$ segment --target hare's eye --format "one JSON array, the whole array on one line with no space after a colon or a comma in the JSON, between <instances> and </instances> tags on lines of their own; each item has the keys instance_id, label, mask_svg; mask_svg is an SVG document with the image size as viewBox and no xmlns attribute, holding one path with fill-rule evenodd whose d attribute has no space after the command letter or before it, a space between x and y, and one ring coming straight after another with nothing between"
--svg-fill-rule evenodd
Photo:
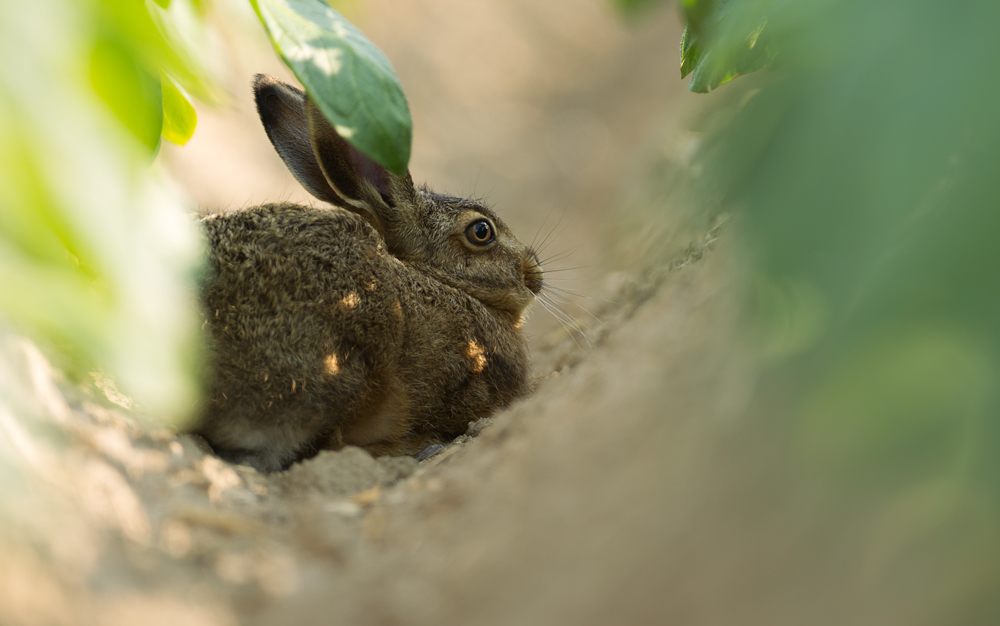
<instances>
[{"instance_id":1,"label":"hare's eye","mask_svg":"<svg viewBox=\"0 0 1000 626\"><path fill-rule=\"evenodd\" d=\"M481 246L491 243L495 238L492 225L486 220L478 220L470 225L466 230L466 236L470 243Z\"/></svg>"}]
</instances>

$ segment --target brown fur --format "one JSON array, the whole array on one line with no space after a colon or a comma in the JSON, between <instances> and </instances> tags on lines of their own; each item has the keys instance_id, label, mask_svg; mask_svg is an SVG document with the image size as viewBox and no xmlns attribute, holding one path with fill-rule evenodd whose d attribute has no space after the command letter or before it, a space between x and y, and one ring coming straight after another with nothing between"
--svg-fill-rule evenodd
<instances>
[{"instance_id":1,"label":"brown fur","mask_svg":"<svg viewBox=\"0 0 1000 626\"><path fill-rule=\"evenodd\" d=\"M261 119L273 144L298 179L314 195L339 207L312 208L288 203L263 205L203 219L212 253L202 295L213 364L210 399L197 429L222 457L272 472L325 448L359 444L375 454L412 454L462 433L470 422L506 405L530 389L528 351L520 327L525 309L542 286L542 272L535 252L519 241L489 208L475 201L435 194L383 169L341 139L302 92L269 77L257 76L254 87ZM468 227L483 218L491 224L496 241L479 247L466 236Z\"/></svg>"}]
</instances>

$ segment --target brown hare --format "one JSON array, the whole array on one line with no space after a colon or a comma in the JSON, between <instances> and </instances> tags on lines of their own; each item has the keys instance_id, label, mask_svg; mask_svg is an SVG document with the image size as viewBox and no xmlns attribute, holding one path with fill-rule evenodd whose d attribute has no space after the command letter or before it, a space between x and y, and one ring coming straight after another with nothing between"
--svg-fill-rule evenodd
<instances>
[{"instance_id":1,"label":"brown hare","mask_svg":"<svg viewBox=\"0 0 1000 626\"><path fill-rule=\"evenodd\" d=\"M201 291L212 363L209 399L195 431L205 437L220 457L267 472L279 470L320 450L356 444L375 454L413 454L465 432L468 424L526 393L531 385L527 346L520 329L526 309L543 285L543 275L536 252L518 240L493 211L479 202L433 193L387 171L343 140L303 91L260 74L253 82L257 109L270 141L297 179L311 194L334 207L310 207L287 203L268 204L203 218L211 255Z\"/></svg>"}]
</instances>

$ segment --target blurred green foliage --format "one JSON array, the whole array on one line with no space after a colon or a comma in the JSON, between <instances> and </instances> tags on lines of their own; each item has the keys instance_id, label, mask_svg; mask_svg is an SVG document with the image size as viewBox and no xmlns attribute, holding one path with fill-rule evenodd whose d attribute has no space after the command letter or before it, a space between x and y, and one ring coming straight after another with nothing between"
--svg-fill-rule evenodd
<instances>
[{"instance_id":1,"label":"blurred green foliage","mask_svg":"<svg viewBox=\"0 0 1000 626\"><path fill-rule=\"evenodd\" d=\"M184 18L197 14L188 0L173 0L167 9L152 3L111 0L40 0L29 3L3 3L0 13L0 137L0 315L6 324L40 342L61 367L77 378L98 367L108 369L141 406L167 419L183 417L196 403L199 352L195 308L190 281L200 257L199 239L180 199L150 167L166 122L171 140L189 136L195 122L181 86L208 99L213 96L213 78L199 60L203 52L175 36Z\"/></svg>"},{"instance_id":2,"label":"blurred green foliage","mask_svg":"<svg viewBox=\"0 0 1000 626\"><path fill-rule=\"evenodd\" d=\"M399 175L405 175L411 152L412 123L405 95L388 59L360 31L322 0L250 0L267 30L276 50L341 136L385 167Z\"/></svg>"},{"instance_id":3,"label":"blurred green foliage","mask_svg":"<svg viewBox=\"0 0 1000 626\"><path fill-rule=\"evenodd\" d=\"M842 548L813 567L830 570L834 561L845 573L845 593L858 593L857 580L884 592L880 600L899 603L900 615L918 605L917 623L1000 623L1000 425L1000 119L995 112L1000 86L992 77L1000 60L1000 4L985 2L846 0L800 3L785 0L747 0L729 3L700 57L746 58L746 35L766 22L773 69L732 85L713 98L698 159L706 196L736 207L755 270L753 321L763 371L752 408L754 430L786 445L787 495L827 530L824 541Z\"/></svg>"},{"instance_id":4,"label":"blurred green foliage","mask_svg":"<svg viewBox=\"0 0 1000 626\"><path fill-rule=\"evenodd\" d=\"M165 73L161 73L162 103L163 120L161 133L164 138L178 145L184 145L193 136L197 123L197 113L189 97L180 85Z\"/></svg>"}]
</instances>

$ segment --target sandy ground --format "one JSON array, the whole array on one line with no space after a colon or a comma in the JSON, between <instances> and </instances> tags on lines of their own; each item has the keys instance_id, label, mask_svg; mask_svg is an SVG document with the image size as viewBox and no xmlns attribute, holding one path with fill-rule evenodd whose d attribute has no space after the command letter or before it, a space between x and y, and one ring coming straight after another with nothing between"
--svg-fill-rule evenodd
<instances>
[{"instance_id":1,"label":"sandy ground","mask_svg":"<svg viewBox=\"0 0 1000 626\"><path fill-rule=\"evenodd\" d=\"M739 502L746 477L734 438L750 383L733 341L735 272L724 219L694 218L668 206L657 206L656 167L684 161L678 112L693 106L675 70L680 27L670 7L630 26L598 0L370 1L347 11L392 60L408 93L415 123L413 174L441 191L486 197L523 238L555 229L555 252L576 250L561 261L567 286L591 298L566 307L575 330L539 310L529 326L540 390L499 415L470 425L468 434L425 462L404 458L373 459L359 449L325 452L280 474L264 475L214 459L194 438L156 428L100 375L84 387L69 385L28 342L15 337L0 337L0 372L24 393L7 401L31 422L0 411L0 474L5 532L0 533L0 623L13 624L593 624L748 623L783 621L777 594L760 595L764 583L750 576L772 546L726 513L725 502ZM187 148L163 150L163 162L205 213L276 199L309 201L276 157L254 117L247 84L255 71L287 76L263 41L233 18L227 33L229 106L201 110L199 131Z\"/></svg>"},{"instance_id":2,"label":"sandy ground","mask_svg":"<svg viewBox=\"0 0 1000 626\"><path fill-rule=\"evenodd\" d=\"M6 624L308 624L322 622L361 624L556 624L663 623L676 604L702 603L706 598L677 597L676 578L694 570L688 540L698 540L701 502L684 479L710 471L705 435L722 426L733 409L708 389L728 391L723 374L730 356L722 329L731 326L725 263L710 234L671 265L653 270L624 288L622 302L594 349L580 349L570 340L548 352L575 363L550 374L537 393L503 413L470 425L469 433L421 464L410 458L372 458L358 448L325 452L282 473L267 475L219 461L188 436L142 426L106 379L85 388L67 386L28 342L12 337L3 341L4 376L23 372L21 405L41 417L37 432L7 415L0 415L6 433L4 518L8 521L0 548L0 618Z\"/></svg>"}]
</instances>

